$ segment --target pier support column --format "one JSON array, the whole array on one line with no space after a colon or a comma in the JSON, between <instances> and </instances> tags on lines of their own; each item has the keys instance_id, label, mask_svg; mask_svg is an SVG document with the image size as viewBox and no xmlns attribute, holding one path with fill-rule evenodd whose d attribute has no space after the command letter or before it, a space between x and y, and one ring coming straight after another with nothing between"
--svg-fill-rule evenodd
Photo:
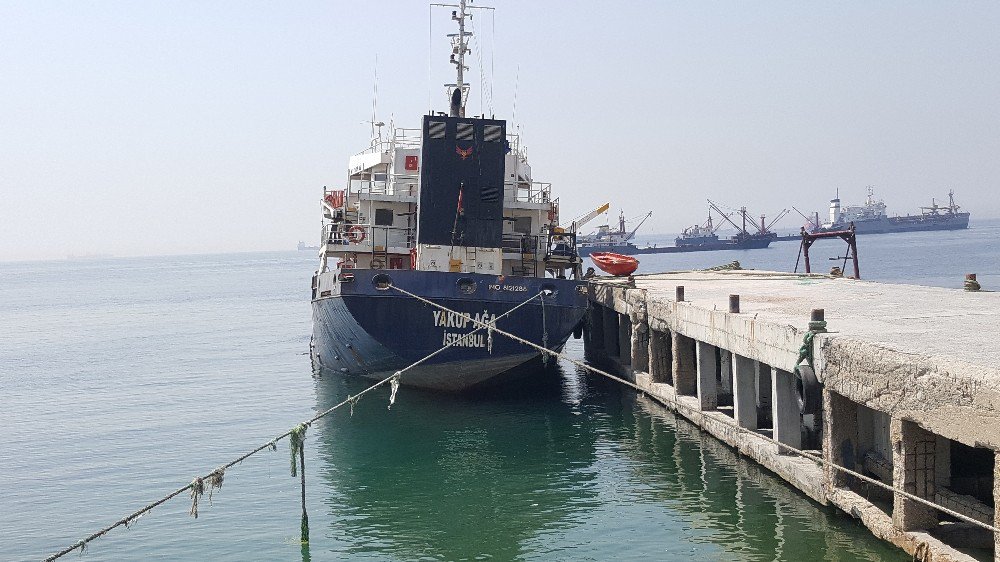
<instances>
[{"instance_id":1,"label":"pier support column","mask_svg":"<svg viewBox=\"0 0 1000 562\"><path fill-rule=\"evenodd\" d=\"M794 379L791 373L772 367L771 378L771 386L773 431L773 436L779 443L786 444L792 447L801 448L801 414L799 410ZM779 448L779 454L791 454L788 450Z\"/></svg>"},{"instance_id":2,"label":"pier support column","mask_svg":"<svg viewBox=\"0 0 1000 562\"><path fill-rule=\"evenodd\" d=\"M733 405L732 394L733 396L733 381L732 352L719 348L719 355L720 381L718 390L719 400L719 404Z\"/></svg>"},{"instance_id":3,"label":"pier support column","mask_svg":"<svg viewBox=\"0 0 1000 562\"><path fill-rule=\"evenodd\" d=\"M631 344L632 366L635 371L644 372L649 372L650 367L649 354L649 328L647 323L642 321L632 322Z\"/></svg>"},{"instance_id":4,"label":"pier support column","mask_svg":"<svg viewBox=\"0 0 1000 562\"><path fill-rule=\"evenodd\" d=\"M853 470L857 469L858 455L858 405L842 396L823 388L823 456L827 462ZM826 466L824 470L825 474L824 483L829 489L847 486L851 479L844 473Z\"/></svg>"},{"instance_id":5,"label":"pier support column","mask_svg":"<svg viewBox=\"0 0 1000 562\"><path fill-rule=\"evenodd\" d=\"M935 501L935 457L936 439L935 435L921 428L914 422L893 418L890 427L891 438L893 443L893 480L896 487L927 500ZM938 515L935 510L908 499L899 494L894 494L893 520L896 526L905 531L922 530L934 527L938 524Z\"/></svg>"},{"instance_id":6,"label":"pier support column","mask_svg":"<svg viewBox=\"0 0 1000 562\"><path fill-rule=\"evenodd\" d=\"M667 383L672 384L671 366L671 338L669 333L657 330L650 330L649 345L649 357L650 367L649 372L654 383Z\"/></svg>"},{"instance_id":7,"label":"pier support column","mask_svg":"<svg viewBox=\"0 0 1000 562\"><path fill-rule=\"evenodd\" d=\"M697 366L697 393L701 410L706 411L715 410L718 405L718 397L716 376L717 372L717 359L715 346L697 340L696 344Z\"/></svg>"},{"instance_id":8,"label":"pier support column","mask_svg":"<svg viewBox=\"0 0 1000 562\"><path fill-rule=\"evenodd\" d=\"M617 359L619 355L618 326L618 312L609 307L603 307L603 316L602 320L603 324L604 344L604 348L608 359Z\"/></svg>"},{"instance_id":9,"label":"pier support column","mask_svg":"<svg viewBox=\"0 0 1000 562\"><path fill-rule=\"evenodd\" d=\"M749 358L733 353L733 387L734 419L740 427L751 429L757 429L757 411L755 386L755 362Z\"/></svg>"},{"instance_id":10,"label":"pier support column","mask_svg":"<svg viewBox=\"0 0 1000 562\"><path fill-rule=\"evenodd\" d=\"M697 374L695 341L676 332L672 332L673 379L676 392L680 395L697 396Z\"/></svg>"},{"instance_id":11,"label":"pier support column","mask_svg":"<svg viewBox=\"0 0 1000 562\"><path fill-rule=\"evenodd\" d=\"M631 369L632 359L632 348L631 344L632 336L632 331L631 322L627 314L618 314L618 331L619 353L618 358L622 367L627 369Z\"/></svg>"}]
</instances>

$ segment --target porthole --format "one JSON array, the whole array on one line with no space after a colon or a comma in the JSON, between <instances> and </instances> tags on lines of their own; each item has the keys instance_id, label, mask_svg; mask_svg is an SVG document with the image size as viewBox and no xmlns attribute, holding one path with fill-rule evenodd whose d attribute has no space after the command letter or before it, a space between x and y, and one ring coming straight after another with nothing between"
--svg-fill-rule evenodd
<instances>
[{"instance_id":1,"label":"porthole","mask_svg":"<svg viewBox=\"0 0 1000 562\"><path fill-rule=\"evenodd\" d=\"M464 277L457 280L457 287L459 291L464 294L474 294L477 288L477 283L471 278Z\"/></svg>"},{"instance_id":2,"label":"porthole","mask_svg":"<svg viewBox=\"0 0 1000 562\"><path fill-rule=\"evenodd\" d=\"M372 283L374 287L378 290L388 290L392 283L392 278L387 274L381 273L372 277Z\"/></svg>"}]
</instances>

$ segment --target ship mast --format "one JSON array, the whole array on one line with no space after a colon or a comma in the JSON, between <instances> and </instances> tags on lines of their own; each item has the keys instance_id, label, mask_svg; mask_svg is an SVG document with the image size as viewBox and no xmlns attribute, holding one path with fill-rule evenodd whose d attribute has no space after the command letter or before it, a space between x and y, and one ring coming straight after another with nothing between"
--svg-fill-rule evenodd
<instances>
[{"instance_id":1,"label":"ship mast","mask_svg":"<svg viewBox=\"0 0 1000 562\"><path fill-rule=\"evenodd\" d=\"M467 12L468 4L473 0L459 0L458 10L452 11L452 19L458 22L459 32L455 34L447 34L451 38L452 50L450 61L456 68L456 83L444 85L449 89L450 107L450 116L455 117L464 117L469 86L464 79L464 72L469 69L465 64L465 54L472 52L468 47L468 41L472 33L465 30L465 19L473 17Z\"/></svg>"}]
</instances>

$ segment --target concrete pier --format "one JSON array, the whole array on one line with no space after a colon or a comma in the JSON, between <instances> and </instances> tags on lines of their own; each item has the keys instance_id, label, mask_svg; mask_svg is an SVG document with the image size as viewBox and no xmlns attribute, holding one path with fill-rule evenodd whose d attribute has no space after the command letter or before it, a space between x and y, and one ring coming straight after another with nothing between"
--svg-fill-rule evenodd
<instances>
[{"instance_id":1,"label":"concrete pier","mask_svg":"<svg viewBox=\"0 0 1000 562\"><path fill-rule=\"evenodd\" d=\"M603 278L589 284L591 306L585 343L587 357L637 384L651 398L767 468L817 502L833 505L857 518L876 534L921 560L971 560L992 555L1000 562L1000 536L902 495L901 490L992 526L1000 524L1000 349L994 328L1000 307L1000 294L868 282L824 276L747 271L669 273L634 277L633 281ZM813 309L824 309L828 332L815 333L812 349L818 404L804 412L801 379L794 374ZM897 493L802 456L774 441L895 487Z\"/></svg>"}]
</instances>

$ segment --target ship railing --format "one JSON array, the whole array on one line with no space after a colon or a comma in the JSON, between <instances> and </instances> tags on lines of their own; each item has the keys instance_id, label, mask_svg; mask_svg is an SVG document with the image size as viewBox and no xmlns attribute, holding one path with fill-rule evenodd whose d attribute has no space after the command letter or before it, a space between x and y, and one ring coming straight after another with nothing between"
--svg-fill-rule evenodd
<instances>
[{"instance_id":1,"label":"ship railing","mask_svg":"<svg viewBox=\"0 0 1000 562\"><path fill-rule=\"evenodd\" d=\"M533 254L544 253L545 247L543 240L544 236L516 233L504 233L501 239L501 247L504 253Z\"/></svg>"},{"instance_id":2,"label":"ship railing","mask_svg":"<svg viewBox=\"0 0 1000 562\"><path fill-rule=\"evenodd\" d=\"M393 135L393 141L397 148L418 148L421 146L422 130L418 128L411 128L395 127Z\"/></svg>"},{"instance_id":3,"label":"ship railing","mask_svg":"<svg viewBox=\"0 0 1000 562\"><path fill-rule=\"evenodd\" d=\"M521 144L519 134L507 134L507 138L511 154L512 154L521 160L525 162L527 161L526 147Z\"/></svg>"},{"instance_id":4,"label":"ship railing","mask_svg":"<svg viewBox=\"0 0 1000 562\"><path fill-rule=\"evenodd\" d=\"M509 181L505 183L505 199L517 202L542 203L546 203L551 202L551 182Z\"/></svg>"},{"instance_id":5,"label":"ship railing","mask_svg":"<svg viewBox=\"0 0 1000 562\"><path fill-rule=\"evenodd\" d=\"M415 174L396 174L373 174L374 179L352 180L352 192L356 194L407 195L413 196L417 195L417 188L419 177Z\"/></svg>"},{"instance_id":6,"label":"ship railing","mask_svg":"<svg viewBox=\"0 0 1000 562\"><path fill-rule=\"evenodd\" d=\"M411 228L364 224L332 223L324 225L321 238L328 247L327 251L386 253L392 248L404 248L409 249L415 247L415 230Z\"/></svg>"}]
</instances>

